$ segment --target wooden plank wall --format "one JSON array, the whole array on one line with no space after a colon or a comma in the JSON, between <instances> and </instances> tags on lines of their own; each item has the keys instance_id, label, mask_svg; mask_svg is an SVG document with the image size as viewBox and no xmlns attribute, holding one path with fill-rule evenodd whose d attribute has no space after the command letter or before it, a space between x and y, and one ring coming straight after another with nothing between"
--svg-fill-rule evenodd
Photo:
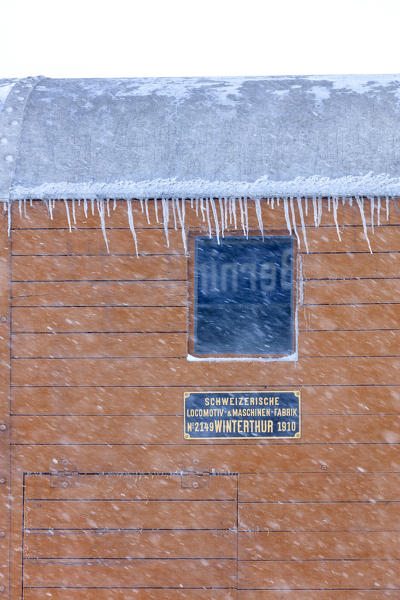
<instances>
[{"instance_id":1,"label":"wooden plank wall","mask_svg":"<svg viewBox=\"0 0 400 600\"><path fill-rule=\"evenodd\" d=\"M58 202L52 221L41 203L36 201L25 219L13 211L11 271L12 289L12 533L13 547L11 600L40 600L170 600L175 599L216 600L378 600L400 596L399 542L400 522L400 275L400 216L392 206L390 218L370 236L374 254L369 254L357 207L345 207L339 215L342 241L338 241L332 214L325 210L321 227L315 230L311 213L306 218L310 254L299 251L299 361L292 363L187 363L187 264L179 231L170 228L170 247L165 245L161 224L147 222L139 207L134 210L141 257L136 259L123 201L110 216L108 234L111 253L106 252L97 218L77 207L78 219L74 232L68 232L63 204ZM282 441L183 440L183 391L215 389L302 389L302 439ZM286 227L282 209L264 211L264 226L272 230ZM199 225L188 205L187 225ZM250 227L257 227L256 215L250 210Z\"/></svg>"},{"instance_id":2,"label":"wooden plank wall","mask_svg":"<svg viewBox=\"0 0 400 600\"><path fill-rule=\"evenodd\" d=\"M10 314L10 242L7 233L7 213L1 209L0 214L0 363L1 367L0 372L0 507L0 598L5 597L9 590L11 535L10 521L11 465L10 438Z\"/></svg>"}]
</instances>

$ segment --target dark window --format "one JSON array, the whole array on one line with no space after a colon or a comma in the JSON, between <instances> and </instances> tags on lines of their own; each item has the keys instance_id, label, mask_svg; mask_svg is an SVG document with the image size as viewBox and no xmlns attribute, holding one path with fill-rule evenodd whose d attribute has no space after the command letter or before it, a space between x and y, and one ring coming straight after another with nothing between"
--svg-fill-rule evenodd
<instances>
[{"instance_id":1,"label":"dark window","mask_svg":"<svg viewBox=\"0 0 400 600\"><path fill-rule=\"evenodd\" d=\"M289 355L294 352L293 293L293 238L286 236L251 236L247 239L239 236L227 236L218 243L215 238L195 237L194 244L194 312L192 325L193 333L192 351L197 355Z\"/></svg>"}]
</instances>

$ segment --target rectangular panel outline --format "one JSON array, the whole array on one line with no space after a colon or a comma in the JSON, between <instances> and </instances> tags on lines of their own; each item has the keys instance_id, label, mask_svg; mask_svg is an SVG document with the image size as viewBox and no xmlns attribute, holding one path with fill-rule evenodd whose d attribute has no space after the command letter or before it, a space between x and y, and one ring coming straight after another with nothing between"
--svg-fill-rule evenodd
<instances>
[{"instance_id":1,"label":"rectangular panel outline","mask_svg":"<svg viewBox=\"0 0 400 600\"><path fill-rule=\"evenodd\" d=\"M132 586L132 589L150 590L155 589L163 589L167 590L180 589L189 591L194 589L221 590L223 589L234 592L238 592L239 559L239 473L235 472L220 472L216 473L211 471L207 474L211 477L235 477L235 496L231 501L235 506L235 525L232 530L236 535L236 539L234 539L234 548L235 558L229 559L236 563L235 570L235 581L233 585L229 587L221 587L177 588L166 587L160 588L137 586ZM39 586L24 586L24 567L25 561L24 548L25 518L25 498L26 476L44 476L55 475L60 476L71 473L68 471L56 471L48 472L23 472L22 523L21 576L21 600L24 600L24 589L54 589L54 586L45 587ZM106 471L102 472L82 472L78 471L74 472L75 476L85 475L104 476L112 475L127 476L145 476L154 477L173 476L182 479L186 475L191 475L196 474L195 466L193 469L170 472L111 472ZM120 588L117 587L107 588L100 587L99 589L119 589L126 590L126 587ZM74 586L71 588L63 584L62 589L78 589ZM89 589L83 586L78 588L82 590ZM29 528L33 532L36 528ZM114 502L111 498L110 502Z\"/></svg>"}]
</instances>

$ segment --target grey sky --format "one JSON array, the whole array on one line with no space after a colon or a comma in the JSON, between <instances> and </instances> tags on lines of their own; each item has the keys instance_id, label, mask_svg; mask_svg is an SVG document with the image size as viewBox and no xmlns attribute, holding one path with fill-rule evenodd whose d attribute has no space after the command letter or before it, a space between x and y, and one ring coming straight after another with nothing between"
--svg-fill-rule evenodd
<instances>
[{"instance_id":1,"label":"grey sky","mask_svg":"<svg viewBox=\"0 0 400 600\"><path fill-rule=\"evenodd\" d=\"M400 4L398 0L54 0L2 0L0 13L2 28L0 38L0 78L41 74L56 77L200 76L353 73L399 73L398 30Z\"/></svg>"}]
</instances>

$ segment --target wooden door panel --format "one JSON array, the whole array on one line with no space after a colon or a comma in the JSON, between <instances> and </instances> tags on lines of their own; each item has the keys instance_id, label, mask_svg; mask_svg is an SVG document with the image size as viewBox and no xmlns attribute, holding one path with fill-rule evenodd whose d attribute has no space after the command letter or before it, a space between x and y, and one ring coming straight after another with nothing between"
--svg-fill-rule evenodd
<instances>
[{"instance_id":1,"label":"wooden door panel","mask_svg":"<svg viewBox=\"0 0 400 600\"><path fill-rule=\"evenodd\" d=\"M62 587L68 588L120 590L134 588L224 588L228 590L236 585L237 545L237 477L233 475L210 475L190 473L175 474L155 473L150 475L145 473L123 474L114 473L84 474L69 471L50 474L25 474L24 479L24 493L23 512L24 531L22 555L24 592L29 594L35 587L44 590Z\"/></svg>"}]
</instances>

